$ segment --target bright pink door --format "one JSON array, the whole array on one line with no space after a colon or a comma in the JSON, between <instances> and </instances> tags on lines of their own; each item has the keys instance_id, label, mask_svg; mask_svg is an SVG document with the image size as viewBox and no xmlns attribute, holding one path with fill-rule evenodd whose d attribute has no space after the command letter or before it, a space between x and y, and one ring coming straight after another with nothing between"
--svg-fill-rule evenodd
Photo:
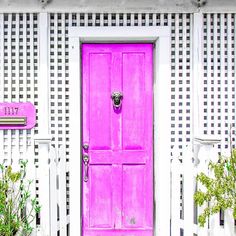
<instances>
[{"instance_id":1,"label":"bright pink door","mask_svg":"<svg viewBox=\"0 0 236 236\"><path fill-rule=\"evenodd\" d=\"M83 105L83 135L82 139L83 147L83 202L82 206L83 236L153 236L153 85L153 44L82 44L82 67L83 79L82 83Z\"/></svg>"}]
</instances>

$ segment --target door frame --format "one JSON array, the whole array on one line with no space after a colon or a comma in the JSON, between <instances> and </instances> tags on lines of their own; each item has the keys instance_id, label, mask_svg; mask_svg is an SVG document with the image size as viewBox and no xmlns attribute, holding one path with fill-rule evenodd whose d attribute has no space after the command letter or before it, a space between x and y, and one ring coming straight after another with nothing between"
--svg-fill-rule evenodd
<instances>
[{"instance_id":1,"label":"door frame","mask_svg":"<svg viewBox=\"0 0 236 236\"><path fill-rule=\"evenodd\" d=\"M170 96L171 88L170 84L171 72L171 26L166 26L128 27L69 27L69 97L70 125L69 129L70 159L70 236L80 236L82 223L81 210L81 198L82 194L81 189L81 132L82 128L81 121L81 65L81 43L137 43L154 43L154 50L153 54L154 62L153 68L154 74L153 94L154 98L154 182L154 235L169 235L170 223L170 147L170 136L171 94Z\"/></svg>"}]
</instances>

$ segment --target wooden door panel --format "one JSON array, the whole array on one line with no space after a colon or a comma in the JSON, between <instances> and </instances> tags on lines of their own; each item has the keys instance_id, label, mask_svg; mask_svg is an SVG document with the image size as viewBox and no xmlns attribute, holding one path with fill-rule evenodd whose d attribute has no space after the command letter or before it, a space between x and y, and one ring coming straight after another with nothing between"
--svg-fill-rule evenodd
<instances>
[{"instance_id":1,"label":"wooden door panel","mask_svg":"<svg viewBox=\"0 0 236 236\"><path fill-rule=\"evenodd\" d=\"M145 165L123 165L123 192L122 211L123 215L122 220L124 229L125 228L141 228L146 225L145 224L144 220L145 216L145 201L146 197L145 196L146 192L145 187Z\"/></svg>"},{"instance_id":2,"label":"wooden door panel","mask_svg":"<svg viewBox=\"0 0 236 236\"><path fill-rule=\"evenodd\" d=\"M153 81L152 66L152 44L83 44L82 49L82 69L83 79L82 83L83 107L82 123L83 131L82 142L88 144L89 148L83 150L83 155L89 156L88 171L88 181L84 181L87 170L83 163L83 204L82 208L83 226L82 232L84 236L116 236L151 236L153 232L153 132L153 94L152 88ZM114 107L111 97L112 92L121 92L123 96L122 104L119 109Z\"/></svg>"},{"instance_id":3,"label":"wooden door panel","mask_svg":"<svg viewBox=\"0 0 236 236\"><path fill-rule=\"evenodd\" d=\"M145 113L144 100L145 99L144 88L145 84L143 79L145 76L145 70L144 66L145 54L143 53L134 53L130 52L128 53L123 53L122 58L123 89L124 99L122 108L123 110L122 128L123 134L123 150L131 150L144 149L144 128L145 122L144 117ZM133 107L136 109L131 109Z\"/></svg>"},{"instance_id":4,"label":"wooden door panel","mask_svg":"<svg viewBox=\"0 0 236 236\"><path fill-rule=\"evenodd\" d=\"M93 228L112 228L112 184L113 186L112 179L112 169L111 165L90 165L90 194L89 192L90 198L89 211L90 223L90 227Z\"/></svg>"},{"instance_id":5,"label":"wooden door panel","mask_svg":"<svg viewBox=\"0 0 236 236\"><path fill-rule=\"evenodd\" d=\"M89 56L89 63L90 63L88 80L89 84L89 91L94 91L89 93L89 122L90 120L89 127L89 138L90 148L93 150L102 150L106 149L107 150L111 149L111 123L110 125L111 118L111 114L110 110L111 108L110 104L110 100L107 96L111 90L111 77L110 79L111 72L111 68L108 66L111 62L111 54L107 53L90 53ZM102 132L102 139L98 139L98 137ZM99 83L97 82L99 77Z\"/></svg>"}]
</instances>

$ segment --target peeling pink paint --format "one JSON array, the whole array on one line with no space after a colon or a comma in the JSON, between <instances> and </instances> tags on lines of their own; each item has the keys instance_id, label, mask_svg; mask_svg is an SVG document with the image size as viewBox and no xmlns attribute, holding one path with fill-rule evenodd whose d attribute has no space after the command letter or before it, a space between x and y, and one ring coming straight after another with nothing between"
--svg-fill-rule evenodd
<instances>
[{"instance_id":1,"label":"peeling pink paint","mask_svg":"<svg viewBox=\"0 0 236 236\"><path fill-rule=\"evenodd\" d=\"M82 142L88 144L88 149L83 149L83 155L89 155L88 174L88 181L83 181L83 203L82 209L83 225L83 236L105 236L122 235L149 236L153 235L153 54L153 44L82 44L82 67L83 79L82 83L83 105L83 133ZM111 97L112 92L121 92L123 97L121 108L114 108ZM83 165L83 180L87 176L85 165Z\"/></svg>"}]
</instances>

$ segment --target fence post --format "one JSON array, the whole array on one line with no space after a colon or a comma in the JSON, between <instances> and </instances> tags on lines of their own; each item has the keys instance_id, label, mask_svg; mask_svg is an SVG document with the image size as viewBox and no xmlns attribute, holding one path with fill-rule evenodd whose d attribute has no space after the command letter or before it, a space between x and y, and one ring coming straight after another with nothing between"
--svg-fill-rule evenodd
<instances>
[{"instance_id":1,"label":"fence post","mask_svg":"<svg viewBox=\"0 0 236 236\"><path fill-rule=\"evenodd\" d=\"M236 235L233 216L233 210L231 209L229 209L225 211L224 214L224 226L225 232L224 230L224 235L234 236ZM222 233L221 235L223 235Z\"/></svg>"},{"instance_id":2,"label":"fence post","mask_svg":"<svg viewBox=\"0 0 236 236\"><path fill-rule=\"evenodd\" d=\"M176 149L173 149L172 156L173 157L171 165L171 182L172 186L171 191L171 235L174 236L179 236L180 234L180 181L181 167L179 159L179 156L175 150Z\"/></svg>"},{"instance_id":3,"label":"fence post","mask_svg":"<svg viewBox=\"0 0 236 236\"><path fill-rule=\"evenodd\" d=\"M198 157L200 164L199 162L198 169L198 173L202 172L206 174L207 175L209 175L208 166L210 160L214 161L214 163L217 159L217 154L214 144L216 144L220 142L220 139L217 137L212 136L208 136L204 135L206 136L197 137L196 136L195 141L199 146L199 150ZM199 227L198 230L198 236L204 236L209 235L210 230L208 230L208 223L210 223L210 225L213 225L213 222L207 222L204 226L205 227ZM201 206L203 207L199 207L198 215L202 213L204 208L207 206L205 205ZM204 187L203 186L199 184L200 189L204 189Z\"/></svg>"},{"instance_id":4,"label":"fence post","mask_svg":"<svg viewBox=\"0 0 236 236\"><path fill-rule=\"evenodd\" d=\"M61 236L65 236L66 234L67 217L66 208L66 158L64 154L65 153L64 148L60 147L59 151L58 152L58 163L59 181L59 204L60 208L59 212L60 218L60 234Z\"/></svg>"},{"instance_id":5,"label":"fence post","mask_svg":"<svg viewBox=\"0 0 236 236\"><path fill-rule=\"evenodd\" d=\"M224 211L224 227L223 234L220 235L225 235L234 236L236 235L233 216L233 211L232 209L228 209ZM224 150L224 152L222 154L223 156L228 157L231 155L231 151L229 150Z\"/></svg>"},{"instance_id":6,"label":"fence post","mask_svg":"<svg viewBox=\"0 0 236 236\"><path fill-rule=\"evenodd\" d=\"M193 198L194 190L194 186L193 186L195 175L194 177L193 159L193 155L192 148L193 147L189 146L183 151L183 188L184 208L184 235L193 235L194 214L193 210L194 204Z\"/></svg>"},{"instance_id":7,"label":"fence post","mask_svg":"<svg viewBox=\"0 0 236 236\"><path fill-rule=\"evenodd\" d=\"M50 148L50 144L51 140L48 138L37 138L34 143L38 145L38 164L39 164L37 173L37 177L39 181L39 203L41 207L40 216L40 235L48 236L52 236L50 234L50 187L49 170Z\"/></svg>"},{"instance_id":8,"label":"fence post","mask_svg":"<svg viewBox=\"0 0 236 236\"><path fill-rule=\"evenodd\" d=\"M51 235L57 235L57 228L58 230L57 223L57 202L58 204L57 197L57 160L58 156L55 148L51 147L50 150L50 190L50 227Z\"/></svg>"}]
</instances>

